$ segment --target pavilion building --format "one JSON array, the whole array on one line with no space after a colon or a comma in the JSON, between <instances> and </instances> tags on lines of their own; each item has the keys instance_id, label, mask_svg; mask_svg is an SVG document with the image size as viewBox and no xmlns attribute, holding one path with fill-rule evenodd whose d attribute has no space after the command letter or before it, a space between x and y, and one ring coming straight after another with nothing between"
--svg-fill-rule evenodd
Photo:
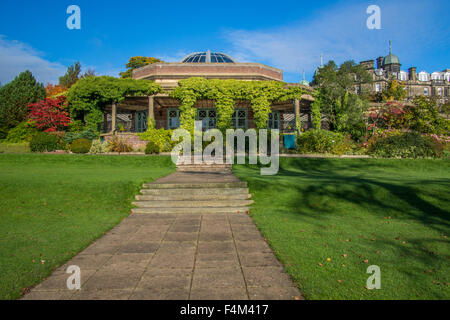
<instances>
[{"instance_id":1,"label":"pavilion building","mask_svg":"<svg viewBox=\"0 0 450 320\"><path fill-rule=\"evenodd\" d=\"M169 92L178 86L178 81L192 77L202 77L208 79L232 79L248 81L283 81L283 72L279 69L258 63L240 63L224 53L214 53L209 51L193 53L183 58L181 62L171 63L155 63L133 70L133 79L145 79L152 80L161 85L165 92ZM180 127L180 101L171 97L167 93L144 97L131 97L120 103L107 107L104 116L103 133L107 136L115 133L130 135L146 131L149 118L154 119L156 128L174 129ZM273 102L271 106L272 112L269 116L267 127L271 129L278 129L282 132L293 132L297 129L307 129L311 127L310 105L313 100L312 95L304 94L301 100L290 100L282 102ZM202 121L204 130L215 128L217 114L214 100L198 100L194 106L197 110L197 120ZM234 115L232 119L234 128L246 129L255 127L253 120L253 112L249 101L236 101ZM305 80L300 83L288 83L287 86L298 86L313 92ZM303 128L296 128L296 118L300 118ZM131 142L138 142L140 138L136 137Z\"/></svg>"}]
</instances>

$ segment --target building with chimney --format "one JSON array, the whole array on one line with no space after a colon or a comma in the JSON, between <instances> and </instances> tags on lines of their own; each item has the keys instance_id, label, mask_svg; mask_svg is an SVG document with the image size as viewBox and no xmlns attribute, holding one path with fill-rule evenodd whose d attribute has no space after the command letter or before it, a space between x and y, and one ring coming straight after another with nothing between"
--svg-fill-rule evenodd
<instances>
[{"instance_id":1,"label":"building with chimney","mask_svg":"<svg viewBox=\"0 0 450 320\"><path fill-rule=\"evenodd\" d=\"M410 100L417 96L435 97L440 104L447 103L450 99L450 69L444 69L441 71L428 72L424 71L417 72L417 68L413 65L406 71L402 69L402 65L398 56L392 53L391 42L390 42L388 55L384 57L379 57L375 60L370 60L359 62L363 66L373 75L373 84L363 85L364 89L374 94L383 92L387 87L388 83L391 79L395 79L399 81L404 85L407 92L407 100ZM357 88L357 91L361 91L361 88Z\"/></svg>"}]
</instances>

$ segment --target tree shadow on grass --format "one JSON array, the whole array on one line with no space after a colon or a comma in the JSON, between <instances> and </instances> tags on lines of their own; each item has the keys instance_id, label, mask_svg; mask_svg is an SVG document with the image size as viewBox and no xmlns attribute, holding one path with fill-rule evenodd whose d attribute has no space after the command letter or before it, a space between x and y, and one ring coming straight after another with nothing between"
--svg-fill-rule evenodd
<instances>
[{"instance_id":1,"label":"tree shadow on grass","mask_svg":"<svg viewBox=\"0 0 450 320\"><path fill-rule=\"evenodd\" d=\"M358 230L359 221L364 224L364 212L370 213L371 221L377 221L379 216L379 227L383 228L383 219L389 215L396 221L396 227L388 229L373 242L369 238L359 242L354 249L359 252L372 252L376 246L392 252L391 258L382 258L384 269L388 272L399 272L404 276L394 290L400 290L398 286L406 286L415 291L408 297L443 299L449 298L446 288L448 281L445 264L448 260L448 237L450 228L448 195L450 190L450 181L445 166L439 168L439 163L431 163L432 169L437 171L429 173L428 165L421 161L406 163L409 172L400 172L403 163L399 161L338 161L327 159L290 159L281 161L279 173L275 176L260 176L260 165L248 165L236 168L236 174L249 182L250 191L257 195L256 201L260 203L258 209L264 210L274 208L279 204L277 196L287 202L278 210L280 218L288 218L287 214L292 214L303 220L323 228L329 217L335 217L336 210L359 210L357 214L350 213L349 218L358 221L352 225ZM407 236L403 239L401 224L410 224L410 220L417 223L407 232ZM375 234L379 230L366 225L365 232ZM410 169L417 164L419 173ZM427 230L434 231L422 234L419 230Z\"/></svg>"},{"instance_id":2,"label":"tree shadow on grass","mask_svg":"<svg viewBox=\"0 0 450 320\"><path fill-rule=\"evenodd\" d=\"M391 163L382 161L337 161L331 159L289 159L280 163L280 168L277 176L259 176L260 165L247 165L243 173L249 178L249 185L251 190L260 191L267 190L295 192L299 197L293 197L287 205L294 208L302 208L302 214L309 214L313 211L318 211L317 200L322 197L326 197L331 200L342 201L359 206L377 214L384 214L388 211L397 213L399 219L413 219L439 232L448 233L450 225L448 206L448 199L444 197L448 192L443 192L439 194L426 191L430 189L450 190L450 178L413 180L411 177L395 176ZM335 208L333 203L321 203L320 208L321 213L333 212ZM434 199L434 203L424 200L424 196ZM444 204L444 208L437 206L435 202ZM323 215L314 215L315 218L319 218Z\"/></svg>"}]
</instances>

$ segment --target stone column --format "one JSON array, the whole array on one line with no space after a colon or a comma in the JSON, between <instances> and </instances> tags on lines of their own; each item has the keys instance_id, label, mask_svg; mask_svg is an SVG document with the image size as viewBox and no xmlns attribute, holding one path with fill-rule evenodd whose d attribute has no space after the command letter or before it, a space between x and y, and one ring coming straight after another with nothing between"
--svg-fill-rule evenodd
<instances>
[{"instance_id":1,"label":"stone column","mask_svg":"<svg viewBox=\"0 0 450 320\"><path fill-rule=\"evenodd\" d=\"M156 128L155 118L154 109L154 97L153 95L148 97L148 119L147 119L150 124L150 121L154 123Z\"/></svg>"},{"instance_id":2,"label":"stone column","mask_svg":"<svg viewBox=\"0 0 450 320\"><path fill-rule=\"evenodd\" d=\"M300 101L299 99L295 99L294 101L294 105L295 121L295 127L296 131L300 132L301 128L297 126L299 124L301 120L300 109Z\"/></svg>"},{"instance_id":3,"label":"stone column","mask_svg":"<svg viewBox=\"0 0 450 320\"><path fill-rule=\"evenodd\" d=\"M114 135L116 130L116 125L117 109L117 103L113 103L112 106L112 126L111 130Z\"/></svg>"}]
</instances>

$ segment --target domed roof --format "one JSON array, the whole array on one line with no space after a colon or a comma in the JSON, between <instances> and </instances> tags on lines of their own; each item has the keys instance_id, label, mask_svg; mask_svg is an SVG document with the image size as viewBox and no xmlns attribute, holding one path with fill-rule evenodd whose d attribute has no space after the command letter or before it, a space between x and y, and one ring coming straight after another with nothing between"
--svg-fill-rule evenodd
<instances>
[{"instance_id":1,"label":"domed roof","mask_svg":"<svg viewBox=\"0 0 450 320\"><path fill-rule=\"evenodd\" d=\"M384 58L382 64L383 66L387 65L398 64L400 65L400 61L397 55L392 54L392 43L390 39L389 44L389 54L385 57Z\"/></svg>"},{"instance_id":2,"label":"domed roof","mask_svg":"<svg viewBox=\"0 0 450 320\"><path fill-rule=\"evenodd\" d=\"M306 80L305 76L305 72L303 69L303 74L302 72L303 78L300 82L300 84L305 86L309 86L309 82Z\"/></svg>"},{"instance_id":3,"label":"domed roof","mask_svg":"<svg viewBox=\"0 0 450 320\"><path fill-rule=\"evenodd\" d=\"M302 80L300 83L300 84L305 86L309 86L309 82L306 80Z\"/></svg>"},{"instance_id":4,"label":"domed roof","mask_svg":"<svg viewBox=\"0 0 450 320\"><path fill-rule=\"evenodd\" d=\"M235 63L234 59L227 55L222 53L213 53L208 50L209 51L203 52L192 53L184 57L181 62L184 63Z\"/></svg>"},{"instance_id":5,"label":"domed roof","mask_svg":"<svg viewBox=\"0 0 450 320\"><path fill-rule=\"evenodd\" d=\"M396 64L400 64L400 60L399 60L398 56L395 55L391 53L390 54L386 56L383 60L383 66L385 65Z\"/></svg>"}]
</instances>

